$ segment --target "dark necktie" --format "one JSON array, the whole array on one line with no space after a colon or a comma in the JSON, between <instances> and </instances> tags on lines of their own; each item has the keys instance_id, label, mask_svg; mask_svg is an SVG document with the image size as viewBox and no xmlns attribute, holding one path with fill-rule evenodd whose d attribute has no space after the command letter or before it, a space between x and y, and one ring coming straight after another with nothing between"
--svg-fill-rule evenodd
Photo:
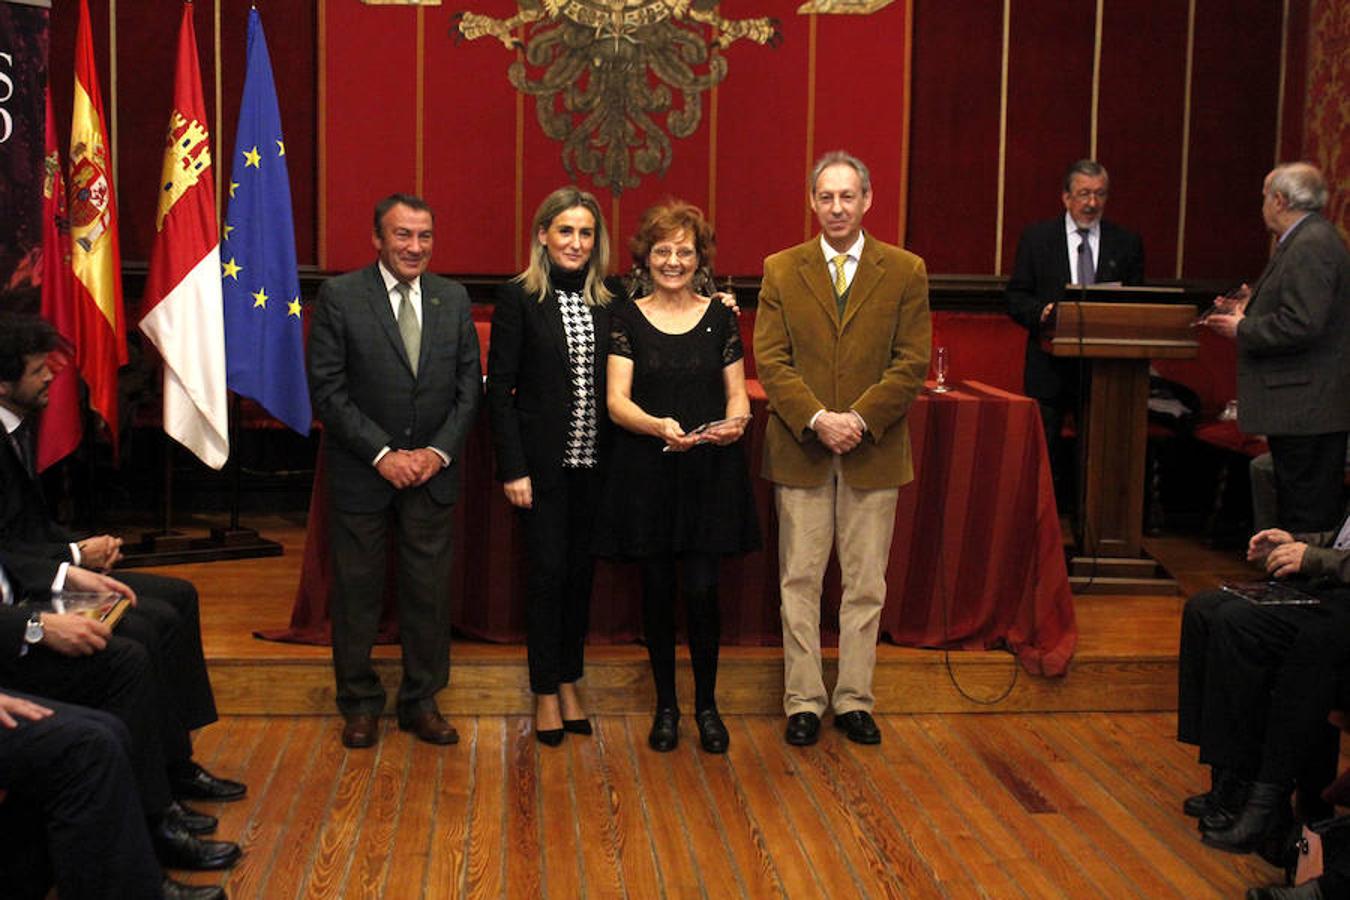
<instances>
[{"instance_id":1,"label":"dark necktie","mask_svg":"<svg viewBox=\"0 0 1350 900\"><path fill-rule=\"evenodd\" d=\"M1095 284L1095 269L1089 239L1090 229L1080 228L1076 230L1080 238L1078 249L1078 265L1079 283L1085 285Z\"/></svg>"},{"instance_id":2,"label":"dark necktie","mask_svg":"<svg viewBox=\"0 0 1350 900\"><path fill-rule=\"evenodd\" d=\"M25 418L11 434L21 462L30 477L35 477L34 456L34 450L30 420Z\"/></svg>"}]
</instances>

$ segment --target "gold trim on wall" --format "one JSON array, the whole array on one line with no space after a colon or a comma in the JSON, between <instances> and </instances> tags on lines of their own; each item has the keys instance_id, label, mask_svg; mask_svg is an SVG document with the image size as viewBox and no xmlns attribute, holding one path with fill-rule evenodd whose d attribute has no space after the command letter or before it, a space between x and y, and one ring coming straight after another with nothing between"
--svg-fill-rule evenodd
<instances>
[{"instance_id":1,"label":"gold trim on wall","mask_svg":"<svg viewBox=\"0 0 1350 900\"><path fill-rule=\"evenodd\" d=\"M327 167L326 116L327 93L326 64L326 0L319 0L316 10L317 22L316 50L317 72L317 114L316 119L318 138L316 153L317 184L316 211L316 236L317 242L316 255L319 267L326 270L328 266L327 225Z\"/></svg>"},{"instance_id":2,"label":"gold trim on wall","mask_svg":"<svg viewBox=\"0 0 1350 900\"><path fill-rule=\"evenodd\" d=\"M718 128L720 107L719 100L719 88L715 86L709 91L709 112L708 116L709 132L709 146L707 219L716 229L717 203L718 150Z\"/></svg>"},{"instance_id":3,"label":"gold trim on wall","mask_svg":"<svg viewBox=\"0 0 1350 900\"><path fill-rule=\"evenodd\" d=\"M519 91L514 91L515 110L514 161L515 166L514 173L515 180L514 191L514 237L512 242L514 247L513 261L516 271L522 271L526 266L526 260L533 249L530 243L536 239L534 235L524 235L523 242L521 238L525 231L524 222L525 207L524 194L524 139L525 95ZM516 59L523 64L523 49L517 48ZM523 40L524 25L518 29Z\"/></svg>"},{"instance_id":4,"label":"gold trim on wall","mask_svg":"<svg viewBox=\"0 0 1350 900\"><path fill-rule=\"evenodd\" d=\"M999 117L997 187L995 239L994 275L1000 274L1002 269L1004 219L1005 214L1007 130L1011 0L1003 0Z\"/></svg>"},{"instance_id":5,"label":"gold trim on wall","mask_svg":"<svg viewBox=\"0 0 1350 900\"><path fill-rule=\"evenodd\" d=\"M118 111L117 18L117 0L109 0L108 8L109 14L108 52L109 56L109 79L106 108L109 145L112 149L113 167L114 194L117 206L121 207L123 200L121 193L122 175L120 170L121 154L119 141L120 135Z\"/></svg>"},{"instance_id":6,"label":"gold trim on wall","mask_svg":"<svg viewBox=\"0 0 1350 900\"><path fill-rule=\"evenodd\" d=\"M1105 0L1097 0L1095 13L1091 97L1089 145L1089 158L1097 159L1098 118L1099 112L1101 61L1103 39L1104 7Z\"/></svg>"},{"instance_id":7,"label":"gold trim on wall","mask_svg":"<svg viewBox=\"0 0 1350 900\"><path fill-rule=\"evenodd\" d=\"M1183 273L1186 225L1191 125L1196 5L1196 0L1188 0L1187 41L1186 45L1181 165L1178 205L1178 231L1174 277L1180 279Z\"/></svg>"},{"instance_id":8,"label":"gold trim on wall","mask_svg":"<svg viewBox=\"0 0 1350 900\"><path fill-rule=\"evenodd\" d=\"M813 13L808 16L807 102L806 111L805 160L804 172L801 183L808 183L814 163L814 145L816 77L817 33L818 17ZM812 234L812 212L809 203L803 211L803 240L809 239Z\"/></svg>"},{"instance_id":9,"label":"gold trim on wall","mask_svg":"<svg viewBox=\"0 0 1350 900\"><path fill-rule=\"evenodd\" d=\"M1289 26L1289 17L1290 13L1289 0L1283 0L1281 16L1281 34L1276 116L1275 139L1273 154L1273 166L1282 163L1283 119L1284 114L1288 56Z\"/></svg>"},{"instance_id":10,"label":"gold trim on wall","mask_svg":"<svg viewBox=\"0 0 1350 900\"><path fill-rule=\"evenodd\" d=\"M230 158L222 144L223 136L222 83L222 17L220 0L214 2L213 23L214 75L215 130L216 160ZM224 200L222 189L223 165L212 165L214 172L214 187L216 202L217 229L219 229L224 217Z\"/></svg>"},{"instance_id":11,"label":"gold trim on wall","mask_svg":"<svg viewBox=\"0 0 1350 900\"><path fill-rule=\"evenodd\" d=\"M424 105L425 95L425 10L419 6L416 13L415 62L416 69L415 86L415 132L414 139L415 157L414 194L420 197L423 193L424 175L424 150L423 146L425 115Z\"/></svg>"},{"instance_id":12,"label":"gold trim on wall","mask_svg":"<svg viewBox=\"0 0 1350 900\"><path fill-rule=\"evenodd\" d=\"M902 79L901 140L901 148L899 198L899 211L897 223L897 244L903 247L906 243L907 226L908 184L909 180L912 94L913 26L913 0L905 0L903 37L905 54Z\"/></svg>"}]
</instances>

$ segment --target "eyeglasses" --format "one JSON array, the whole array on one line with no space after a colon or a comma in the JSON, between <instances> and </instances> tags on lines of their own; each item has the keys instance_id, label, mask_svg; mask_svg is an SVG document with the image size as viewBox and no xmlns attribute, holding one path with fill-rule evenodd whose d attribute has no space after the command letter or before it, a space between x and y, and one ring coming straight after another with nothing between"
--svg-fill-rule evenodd
<instances>
[{"instance_id":1,"label":"eyeglasses","mask_svg":"<svg viewBox=\"0 0 1350 900\"><path fill-rule=\"evenodd\" d=\"M651 248L650 255L652 259L663 262L668 260L673 256L681 262L687 262L696 258L697 254L693 248L685 247L676 248L668 246L659 246Z\"/></svg>"},{"instance_id":2,"label":"eyeglasses","mask_svg":"<svg viewBox=\"0 0 1350 900\"><path fill-rule=\"evenodd\" d=\"M1082 202L1089 199L1104 200L1108 198L1108 191L1104 189L1095 190L1081 189L1071 193L1072 199Z\"/></svg>"}]
</instances>

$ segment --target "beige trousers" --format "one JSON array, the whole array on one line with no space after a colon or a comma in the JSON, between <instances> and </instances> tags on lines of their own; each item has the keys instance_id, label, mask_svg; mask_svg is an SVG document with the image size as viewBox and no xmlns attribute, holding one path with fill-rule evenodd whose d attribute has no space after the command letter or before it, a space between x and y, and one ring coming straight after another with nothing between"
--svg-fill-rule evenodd
<instances>
[{"instance_id":1,"label":"beige trousers","mask_svg":"<svg viewBox=\"0 0 1350 900\"><path fill-rule=\"evenodd\" d=\"M844 482L839 457L835 457L830 478L822 486L805 488L775 485L775 502L779 524L779 562L785 674L784 710L788 716L805 711L823 715L828 705L836 714L873 709L872 683L880 616L886 595L885 577L893 533L898 489L857 490ZM820 643L820 616L822 581L832 546L837 546L842 576L839 651L839 674L832 698L828 697L823 679Z\"/></svg>"}]
</instances>

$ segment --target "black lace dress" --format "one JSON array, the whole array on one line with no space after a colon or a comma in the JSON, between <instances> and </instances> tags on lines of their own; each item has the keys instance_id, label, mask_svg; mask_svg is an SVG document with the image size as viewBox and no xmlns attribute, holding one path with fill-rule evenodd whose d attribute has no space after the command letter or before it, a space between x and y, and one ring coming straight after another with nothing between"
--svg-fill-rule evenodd
<instances>
[{"instance_id":1,"label":"black lace dress","mask_svg":"<svg viewBox=\"0 0 1350 900\"><path fill-rule=\"evenodd\" d=\"M614 445L602 494L595 546L600 555L628 559L691 553L736 554L759 548L760 534L751 491L744 439L725 447L704 443L684 452L663 452L664 442L655 436L639 435L616 427ZM744 355L735 314L713 301L697 325L688 332L670 335L655 328L633 302L615 306L611 317L610 354L633 359L632 400L651 416L675 418L685 430L725 417L726 399L722 369Z\"/></svg>"}]
</instances>

